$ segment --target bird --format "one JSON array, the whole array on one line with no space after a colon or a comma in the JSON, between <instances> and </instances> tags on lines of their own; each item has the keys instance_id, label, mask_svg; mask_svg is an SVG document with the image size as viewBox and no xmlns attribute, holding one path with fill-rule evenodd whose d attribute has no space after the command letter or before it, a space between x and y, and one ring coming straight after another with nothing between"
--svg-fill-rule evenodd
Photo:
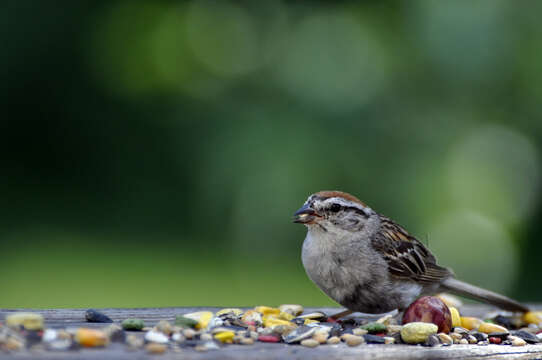
<instances>
[{"instance_id":1,"label":"bird","mask_svg":"<svg viewBox=\"0 0 542 360\"><path fill-rule=\"evenodd\" d=\"M428 248L392 219L378 213L350 193L336 191L321 191L310 195L301 208L294 213L293 222L305 225L308 231L302 246L302 262L308 276L326 295L348 310L332 316L338 318L357 312L369 314L381 314L396 310L403 311L420 296L431 295L441 292L448 292L482 301L506 310L516 312L529 312L528 307L508 297L456 279L454 273L451 269L438 265L435 257ZM460 228L457 235L461 236Z\"/></svg>"}]
</instances>

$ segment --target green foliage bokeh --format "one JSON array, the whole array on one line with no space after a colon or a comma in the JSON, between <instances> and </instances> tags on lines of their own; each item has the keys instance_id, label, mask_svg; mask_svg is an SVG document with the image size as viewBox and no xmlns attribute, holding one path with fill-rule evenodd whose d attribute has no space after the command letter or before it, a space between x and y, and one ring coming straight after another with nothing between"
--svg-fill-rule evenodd
<instances>
[{"instance_id":1,"label":"green foliage bokeh","mask_svg":"<svg viewBox=\"0 0 542 360\"><path fill-rule=\"evenodd\" d=\"M542 123L542 28L537 15L542 3L531 1L521 6L507 1L418 1L309 2L133 1L56 2L7 1L0 15L2 54L0 58L0 101L3 111L0 130L0 307L44 307L230 305L297 303L316 306L333 304L307 279L299 258L305 228L291 223L291 216L312 192L334 188L355 194L375 209L395 219L432 248L443 265L452 266L460 278L530 301L542 300L542 288L537 285L542 213L540 190Z\"/></svg>"}]
</instances>

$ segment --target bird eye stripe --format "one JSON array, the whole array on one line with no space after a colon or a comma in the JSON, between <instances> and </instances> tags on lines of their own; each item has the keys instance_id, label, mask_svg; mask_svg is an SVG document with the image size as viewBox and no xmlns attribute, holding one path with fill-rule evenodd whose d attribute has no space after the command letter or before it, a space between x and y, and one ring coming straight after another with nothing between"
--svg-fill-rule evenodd
<instances>
[{"instance_id":1,"label":"bird eye stripe","mask_svg":"<svg viewBox=\"0 0 542 360\"><path fill-rule=\"evenodd\" d=\"M332 212L338 212L344 210L354 211L354 212L367 218L369 217L367 213L355 206L345 206L335 203L334 203L329 206L328 210Z\"/></svg>"}]
</instances>

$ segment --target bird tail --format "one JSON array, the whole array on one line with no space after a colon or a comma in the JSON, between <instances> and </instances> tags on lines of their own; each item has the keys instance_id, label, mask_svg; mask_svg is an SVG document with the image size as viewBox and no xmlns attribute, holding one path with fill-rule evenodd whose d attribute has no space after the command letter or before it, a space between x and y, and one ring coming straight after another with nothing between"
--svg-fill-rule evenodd
<instances>
[{"instance_id":1,"label":"bird tail","mask_svg":"<svg viewBox=\"0 0 542 360\"><path fill-rule=\"evenodd\" d=\"M454 293L458 295L473 298L483 302L485 302L505 310L516 312L525 312L529 311L528 307L514 300L507 297L485 289L478 287L456 279L452 277L450 277L440 282L443 289Z\"/></svg>"}]
</instances>

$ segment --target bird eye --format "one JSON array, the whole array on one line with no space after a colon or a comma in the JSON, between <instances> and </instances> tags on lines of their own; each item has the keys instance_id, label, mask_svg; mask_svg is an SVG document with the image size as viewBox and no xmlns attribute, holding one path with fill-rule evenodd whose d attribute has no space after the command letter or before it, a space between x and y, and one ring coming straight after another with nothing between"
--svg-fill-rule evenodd
<instances>
[{"instance_id":1,"label":"bird eye","mask_svg":"<svg viewBox=\"0 0 542 360\"><path fill-rule=\"evenodd\" d=\"M337 212L341 210L341 206L338 204L332 204L330 208L330 211L333 212Z\"/></svg>"}]
</instances>

